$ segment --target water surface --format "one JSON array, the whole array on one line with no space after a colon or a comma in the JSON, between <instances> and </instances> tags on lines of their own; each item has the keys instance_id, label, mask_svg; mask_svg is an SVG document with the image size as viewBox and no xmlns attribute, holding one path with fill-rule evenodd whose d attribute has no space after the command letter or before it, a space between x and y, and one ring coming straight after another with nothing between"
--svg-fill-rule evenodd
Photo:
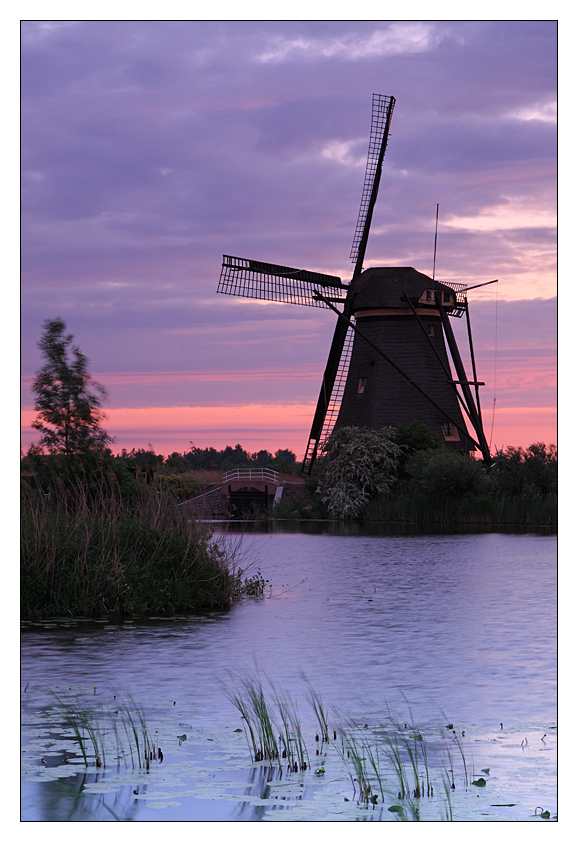
<instances>
[{"instance_id":1,"label":"water surface","mask_svg":"<svg viewBox=\"0 0 578 842\"><path fill-rule=\"evenodd\" d=\"M82 688L108 697L126 688L153 713L173 718L176 733L182 720L198 729L231 730L241 726L239 715L224 696L223 681L231 686L232 676L254 675L259 671L298 700L305 720L311 715L304 702L303 672L328 704L350 717L380 716L386 701L407 718L409 701L414 718L425 728L455 719L466 732L502 740L504 734L528 733L551 773L555 757L533 738L555 725L556 540L553 536L533 534L469 534L405 535L304 533L281 528L270 534L247 534L243 539L246 564L253 560L271 584L263 599L246 599L229 611L178 619L156 619L120 624L78 622L67 628L27 627L23 636L22 673L24 684L29 683L24 710L37 710L40 694L48 689ZM170 810L139 809L134 816L142 820L203 818L204 802L194 799ZM47 807L24 788L24 819L41 820ZM229 802L213 802L208 817L257 819L262 814L232 814ZM35 790L61 785L57 784L29 783Z\"/></svg>"}]
</instances>

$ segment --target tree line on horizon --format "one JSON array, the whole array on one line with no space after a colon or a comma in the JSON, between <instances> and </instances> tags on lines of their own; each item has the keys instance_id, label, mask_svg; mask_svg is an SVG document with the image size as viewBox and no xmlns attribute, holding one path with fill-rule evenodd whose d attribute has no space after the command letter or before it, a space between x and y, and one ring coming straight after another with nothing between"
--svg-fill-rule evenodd
<instances>
[{"instance_id":1,"label":"tree line on horizon","mask_svg":"<svg viewBox=\"0 0 578 842\"><path fill-rule=\"evenodd\" d=\"M107 395L105 388L89 375L87 358L73 342L73 336L66 333L66 325L61 318L44 321L44 330L38 344L45 361L35 376L31 389L35 397L35 411L39 412L31 427L41 433L39 444L31 444L27 454L28 459L45 455L83 456L87 454L100 454L124 462L128 467L154 471L164 467L181 472L185 470L224 470L236 467L273 467L279 470L289 470L296 465L296 455L288 449L279 449L273 454L264 449L254 453L248 452L239 444L218 450L212 447L198 448L191 441L191 448L183 453L173 452L167 457L155 453L153 448L123 448L120 454L114 456L109 446L115 440L102 428L101 423L105 416L101 409L101 403Z\"/></svg>"},{"instance_id":2,"label":"tree line on horizon","mask_svg":"<svg viewBox=\"0 0 578 842\"><path fill-rule=\"evenodd\" d=\"M311 478L311 491L322 497L329 514L338 517L358 516L365 504L379 496L421 496L439 499L491 496L497 497L553 498L557 491L557 448L537 441L528 448L509 447L496 452L493 467L489 471L476 459L467 459L447 449L440 437L417 420L406 426L375 431L358 428L342 428L334 431L315 466L315 475L325 475L321 481ZM44 322L44 332L38 344L46 362L37 373L32 386L38 415L32 426L41 433L40 443L31 445L22 462L23 474L44 490L60 474L78 478L98 475L111 477L129 493L130 478L144 472L149 483L157 473L164 479L196 471L223 471L239 467L268 468L296 474L301 469L290 449L279 449L273 454L264 449L251 453L238 444L218 450L212 447L200 448L191 443L190 449L182 453L174 452L167 457L155 453L152 447L125 449L115 456L109 446L114 441L100 425L104 417L100 405L107 392L88 374L88 361L73 341L62 318ZM193 495L193 488L174 477L174 493Z\"/></svg>"}]
</instances>

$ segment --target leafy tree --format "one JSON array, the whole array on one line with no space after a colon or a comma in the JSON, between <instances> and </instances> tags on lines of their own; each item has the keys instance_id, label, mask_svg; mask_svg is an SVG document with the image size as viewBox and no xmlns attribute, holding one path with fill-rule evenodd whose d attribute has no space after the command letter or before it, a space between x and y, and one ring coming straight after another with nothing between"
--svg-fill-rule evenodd
<instances>
[{"instance_id":1,"label":"leafy tree","mask_svg":"<svg viewBox=\"0 0 578 842\"><path fill-rule=\"evenodd\" d=\"M240 444L237 444L234 448L230 446L226 446L220 453L224 470L235 468L246 467L250 465L251 460L248 452L244 450Z\"/></svg>"},{"instance_id":2,"label":"leafy tree","mask_svg":"<svg viewBox=\"0 0 578 842\"><path fill-rule=\"evenodd\" d=\"M284 463L288 465L296 465L296 456L294 452L288 449L278 449L275 453L275 459L277 462Z\"/></svg>"},{"instance_id":3,"label":"leafy tree","mask_svg":"<svg viewBox=\"0 0 578 842\"><path fill-rule=\"evenodd\" d=\"M143 471L157 471L161 469L165 461L163 454L156 454L152 448L152 445L148 444L149 449L139 448L132 448L129 452L124 447L119 456L115 457L118 460L123 460L126 466L132 469L137 468Z\"/></svg>"},{"instance_id":4,"label":"leafy tree","mask_svg":"<svg viewBox=\"0 0 578 842\"><path fill-rule=\"evenodd\" d=\"M73 336L65 334L66 326L62 319L45 320L44 332L38 344L46 361L44 365L36 374L32 387L35 398L35 409L39 414L31 426L42 433L39 444L52 454L79 455L101 451L113 440L99 424L105 416L100 409L100 403L106 396L106 389L92 379L87 370L88 361L77 346L72 346Z\"/></svg>"},{"instance_id":5,"label":"leafy tree","mask_svg":"<svg viewBox=\"0 0 578 842\"><path fill-rule=\"evenodd\" d=\"M197 447L191 442L191 451L182 454L189 464L190 469L195 470L206 470L215 471L220 470L222 466L219 452L214 447L202 449Z\"/></svg>"},{"instance_id":6,"label":"leafy tree","mask_svg":"<svg viewBox=\"0 0 578 842\"><path fill-rule=\"evenodd\" d=\"M394 439L395 433L393 428L384 428L379 431L366 428L350 426L335 429L324 447L325 458L324 463L325 471L318 484L317 491L326 505L330 516L342 519L351 519L357 517L367 502L379 493L389 490L395 480L401 449Z\"/></svg>"},{"instance_id":7,"label":"leafy tree","mask_svg":"<svg viewBox=\"0 0 578 842\"><path fill-rule=\"evenodd\" d=\"M250 459L252 463L259 467L263 467L267 465L273 458L272 454L268 450L263 449L251 455Z\"/></svg>"},{"instance_id":8,"label":"leafy tree","mask_svg":"<svg viewBox=\"0 0 578 842\"><path fill-rule=\"evenodd\" d=\"M182 455L177 452L172 452L164 461L164 467L178 474L187 472L190 468L190 464Z\"/></svg>"}]
</instances>

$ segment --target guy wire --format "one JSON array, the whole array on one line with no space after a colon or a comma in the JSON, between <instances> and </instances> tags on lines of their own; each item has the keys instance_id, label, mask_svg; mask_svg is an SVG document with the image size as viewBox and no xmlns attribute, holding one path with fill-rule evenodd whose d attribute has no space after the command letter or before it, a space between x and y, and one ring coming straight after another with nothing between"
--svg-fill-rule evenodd
<instances>
[{"instance_id":1,"label":"guy wire","mask_svg":"<svg viewBox=\"0 0 578 842\"><path fill-rule=\"evenodd\" d=\"M492 440L493 438L494 423L496 404L497 376L497 362L498 340L498 289L499 285L497 283L496 288L495 311L495 325L494 358L494 390L493 403L491 427L490 440L489 448L491 453Z\"/></svg>"}]
</instances>

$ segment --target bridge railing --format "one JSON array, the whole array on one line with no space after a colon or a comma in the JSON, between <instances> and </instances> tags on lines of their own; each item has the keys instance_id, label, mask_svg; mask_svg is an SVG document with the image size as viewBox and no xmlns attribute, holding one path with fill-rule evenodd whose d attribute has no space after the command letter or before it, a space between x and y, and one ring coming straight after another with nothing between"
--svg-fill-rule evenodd
<instances>
[{"instance_id":1,"label":"bridge railing","mask_svg":"<svg viewBox=\"0 0 578 842\"><path fill-rule=\"evenodd\" d=\"M276 483L279 483L279 473L271 469L264 468L266 469L236 469L228 471L223 474L223 483L242 480L251 480L268 481Z\"/></svg>"}]
</instances>

